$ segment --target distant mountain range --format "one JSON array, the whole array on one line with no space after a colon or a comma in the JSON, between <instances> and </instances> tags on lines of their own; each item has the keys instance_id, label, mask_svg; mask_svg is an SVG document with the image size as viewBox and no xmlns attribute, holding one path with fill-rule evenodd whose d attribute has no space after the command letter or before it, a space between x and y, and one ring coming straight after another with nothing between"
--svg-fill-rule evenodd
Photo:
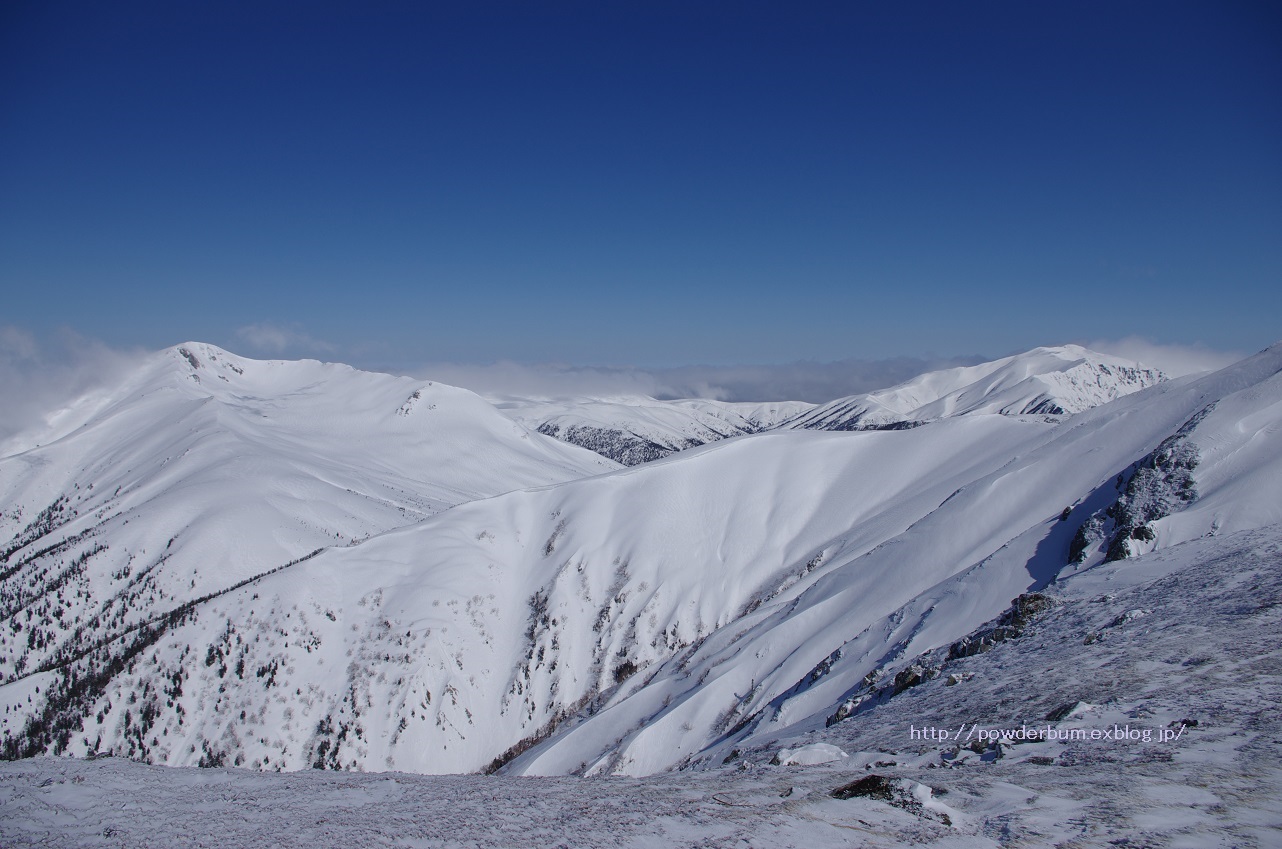
<instances>
[{"instance_id":1,"label":"distant mountain range","mask_svg":"<svg viewBox=\"0 0 1282 849\"><path fill-rule=\"evenodd\" d=\"M506 399L498 405L518 422L551 436L594 451L628 466L651 461L675 452L730 437L776 429L800 429L840 431L902 429L949 417L980 414L1038 417L1047 421L1082 411L1166 380L1164 373L1132 361L1073 346L1042 348L983 364L928 373L889 389L837 399L820 405L797 402L762 404L735 404L704 400L659 401L644 397L604 399L583 398L560 401Z\"/></svg>"}]
</instances>

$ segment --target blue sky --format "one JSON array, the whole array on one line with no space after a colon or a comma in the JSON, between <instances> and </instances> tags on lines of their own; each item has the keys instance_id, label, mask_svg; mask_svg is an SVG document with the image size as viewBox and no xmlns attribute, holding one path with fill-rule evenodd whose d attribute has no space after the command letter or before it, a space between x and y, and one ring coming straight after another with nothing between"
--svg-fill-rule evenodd
<instances>
[{"instance_id":1,"label":"blue sky","mask_svg":"<svg viewBox=\"0 0 1282 849\"><path fill-rule=\"evenodd\" d=\"M1165 344L1254 351L1282 335L1282 10L1273 3L530 3L15 2L0 7L0 324L43 338L63 327L108 346L156 348L195 338L250 355L309 355L396 370L424 363L545 363L643 367L1004 354L1041 344L1139 337Z\"/></svg>"}]
</instances>

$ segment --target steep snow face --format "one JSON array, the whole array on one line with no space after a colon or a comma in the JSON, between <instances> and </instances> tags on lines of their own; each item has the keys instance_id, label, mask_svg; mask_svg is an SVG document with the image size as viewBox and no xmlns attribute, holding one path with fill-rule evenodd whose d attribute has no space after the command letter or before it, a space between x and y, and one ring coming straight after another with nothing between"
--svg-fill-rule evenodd
<instances>
[{"instance_id":1,"label":"steep snow face","mask_svg":"<svg viewBox=\"0 0 1282 849\"><path fill-rule=\"evenodd\" d=\"M1074 346L1042 347L1019 355L974 366L932 372L887 390L839 399L792 418L782 427L827 430L855 430L880 429L930 421L949 416L990 413L1012 416L1024 415L1054 418L1083 411L1163 381L1167 378L1159 371L1128 360Z\"/></svg>"},{"instance_id":2,"label":"steep snow face","mask_svg":"<svg viewBox=\"0 0 1282 849\"><path fill-rule=\"evenodd\" d=\"M1217 390L1198 396L1205 403L1179 430L1156 447L1120 480L1118 498L1093 513L1075 538L1072 552L1076 570L1102 560L1117 560L1213 534L1226 533L1282 522L1282 374L1273 369L1278 344L1261 354L1219 374Z\"/></svg>"},{"instance_id":3,"label":"steep snow face","mask_svg":"<svg viewBox=\"0 0 1282 849\"><path fill-rule=\"evenodd\" d=\"M626 465L648 462L682 450L726 438L761 431L814 406L803 402L784 402L737 404L697 399L662 401L647 397L627 397L614 399L588 398L556 401L505 399L495 403L515 420L544 434L587 448Z\"/></svg>"},{"instance_id":4,"label":"steep snow face","mask_svg":"<svg viewBox=\"0 0 1282 849\"><path fill-rule=\"evenodd\" d=\"M532 485L548 484L618 468L604 458L526 430L467 390L314 362L264 362L245 359L195 342L161 352L113 392L64 412L57 423L62 435L53 442L0 459L0 569L4 582L0 611L0 681L44 667L77 638L142 622L327 546L344 546L466 501Z\"/></svg>"}]
</instances>

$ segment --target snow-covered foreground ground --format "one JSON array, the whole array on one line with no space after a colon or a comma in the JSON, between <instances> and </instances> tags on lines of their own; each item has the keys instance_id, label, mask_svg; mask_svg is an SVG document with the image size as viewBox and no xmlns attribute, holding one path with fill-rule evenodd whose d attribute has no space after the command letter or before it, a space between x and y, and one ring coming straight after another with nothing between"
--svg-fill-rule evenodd
<instances>
[{"instance_id":1,"label":"snow-covered foreground ground","mask_svg":"<svg viewBox=\"0 0 1282 849\"><path fill-rule=\"evenodd\" d=\"M1134 558L1090 566L1047 587L1015 633L986 652L941 662L935 675L841 721L789 729L778 737L732 754L723 766L633 778L426 776L397 773L265 772L144 766L117 759L36 758L0 765L0 846L628 846L789 847L934 845L947 846L1282 846L1282 599L1282 525L1261 528L1200 538ZM809 766L772 766L782 748L803 763L831 757L836 746L849 756ZM1021 741L1039 734L1082 739Z\"/></svg>"}]
</instances>

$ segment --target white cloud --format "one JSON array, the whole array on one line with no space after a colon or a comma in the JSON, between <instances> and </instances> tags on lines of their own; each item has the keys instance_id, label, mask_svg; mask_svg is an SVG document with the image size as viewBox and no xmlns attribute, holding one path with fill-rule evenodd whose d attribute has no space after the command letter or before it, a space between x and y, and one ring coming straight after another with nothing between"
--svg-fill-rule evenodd
<instances>
[{"instance_id":1,"label":"white cloud","mask_svg":"<svg viewBox=\"0 0 1282 849\"><path fill-rule=\"evenodd\" d=\"M0 354L1 362L30 360L35 358L38 354L39 347L33 334L29 331L17 327L4 325L0 327Z\"/></svg>"},{"instance_id":2,"label":"white cloud","mask_svg":"<svg viewBox=\"0 0 1282 849\"><path fill-rule=\"evenodd\" d=\"M822 403L833 399L890 387L911 379L925 372L979 363L984 357L970 356L943 358L900 357L883 359L852 359L829 362L805 361L771 365L689 366L666 369L656 372L663 386L658 397L702 397L730 401L764 401L795 400Z\"/></svg>"},{"instance_id":3,"label":"white cloud","mask_svg":"<svg viewBox=\"0 0 1282 849\"><path fill-rule=\"evenodd\" d=\"M1159 369L1171 377L1179 377L1190 374L1218 370L1243 359L1247 354L1243 352L1215 350L1199 343L1188 345L1158 343L1142 337L1132 336L1117 340L1099 340L1083 344L1089 349L1134 360L1151 367Z\"/></svg>"},{"instance_id":4,"label":"white cloud","mask_svg":"<svg viewBox=\"0 0 1282 849\"><path fill-rule=\"evenodd\" d=\"M48 421L49 417L88 392L117 382L146 356L144 351L117 349L68 329L59 329L44 339L23 328L0 325L0 400L0 454L6 454L24 446L10 440L20 432L42 428Z\"/></svg>"},{"instance_id":5,"label":"white cloud","mask_svg":"<svg viewBox=\"0 0 1282 849\"><path fill-rule=\"evenodd\" d=\"M283 326L267 322L261 322L240 327L235 332L236 337L243 342L255 353L282 354L288 351L307 353L312 352L328 352L334 350L334 346L324 341L311 336L296 326Z\"/></svg>"}]
</instances>

